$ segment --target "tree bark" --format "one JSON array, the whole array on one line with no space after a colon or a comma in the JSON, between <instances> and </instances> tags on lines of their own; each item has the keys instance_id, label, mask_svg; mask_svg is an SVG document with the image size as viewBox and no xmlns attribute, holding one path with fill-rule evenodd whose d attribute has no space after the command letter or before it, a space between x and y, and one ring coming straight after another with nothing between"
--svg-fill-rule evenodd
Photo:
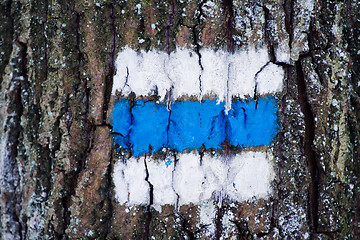
<instances>
[{"instance_id":1,"label":"tree bark","mask_svg":"<svg viewBox=\"0 0 360 240\"><path fill-rule=\"evenodd\" d=\"M283 0L243 1L232 0L144 1L77 0L73 1L5 0L0 3L0 177L0 239L212 239L360 239L360 143L360 4L357 0L336 1L332 0L296 1ZM276 172L271 198L240 202L225 201L218 207L215 221L215 233L209 236L209 226L199 224L199 205L184 205L177 209L173 205L163 206L161 213L148 206L134 206L130 208L116 202L112 177L117 155L111 135L111 106L115 98L111 94L117 53L125 46L144 51L155 49L171 53L179 47L191 49L198 54L201 65L200 49L207 48L232 52L251 46L267 46L270 62L284 68L285 76L283 92L277 94L281 127L274 143L269 147L275 152L274 165ZM283 57L280 52L290 52L289 57ZM226 224L225 214L233 217Z\"/></svg>"}]
</instances>

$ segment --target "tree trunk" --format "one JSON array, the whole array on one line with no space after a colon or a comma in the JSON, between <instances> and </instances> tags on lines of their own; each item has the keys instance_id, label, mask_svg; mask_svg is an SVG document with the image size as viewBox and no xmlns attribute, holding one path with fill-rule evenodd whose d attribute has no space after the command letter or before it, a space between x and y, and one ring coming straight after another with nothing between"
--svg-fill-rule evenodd
<instances>
[{"instance_id":1,"label":"tree trunk","mask_svg":"<svg viewBox=\"0 0 360 240\"><path fill-rule=\"evenodd\" d=\"M357 1L311 0L246 1L226 0L202 1L198 0L176 1L139 0L135 1L78 0L74 1L5 0L0 3L0 178L0 235L2 239L256 239L360 239L360 142L360 5ZM269 63L280 67L285 73L282 90L274 94L278 102L278 117L281 126L274 142L265 150L272 153L275 176L272 182L270 196L241 201L211 198L214 217L207 223L202 222L202 207L198 204L172 204L161 206L161 211L153 207L152 203L131 205L118 202L114 188L114 167L122 157L114 146L111 117L114 103L124 96L112 94L116 65L116 56L128 47L137 51L159 51L167 54L186 49L198 56L200 68L205 59L200 50L224 51L233 54L252 48L267 48ZM150 185L150 198L154 198L148 170L146 180ZM224 146L224 155L231 151L232 147Z\"/></svg>"}]
</instances>

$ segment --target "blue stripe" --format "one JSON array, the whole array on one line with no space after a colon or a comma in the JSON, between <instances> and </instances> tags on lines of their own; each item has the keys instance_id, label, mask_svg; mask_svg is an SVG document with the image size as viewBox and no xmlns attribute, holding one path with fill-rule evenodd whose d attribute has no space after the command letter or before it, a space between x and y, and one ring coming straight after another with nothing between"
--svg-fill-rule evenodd
<instances>
[{"instance_id":1,"label":"blue stripe","mask_svg":"<svg viewBox=\"0 0 360 240\"><path fill-rule=\"evenodd\" d=\"M223 103L217 105L215 101L208 100L201 103L197 101L175 102L172 107L171 111L169 135L169 145L171 148L181 152L186 149L199 149L203 144L207 149L212 148L220 148L222 143L225 139L224 115L223 113L224 107Z\"/></svg>"},{"instance_id":2,"label":"blue stripe","mask_svg":"<svg viewBox=\"0 0 360 240\"><path fill-rule=\"evenodd\" d=\"M200 102L196 101L178 101L172 104L170 112L163 103L157 104L151 101L147 101L137 100L134 106L131 109L129 100L120 99L114 106L112 118L112 123L115 143L122 149L131 149L136 157L148 152L150 144L154 153L164 147L168 147L181 152L186 149L198 149L203 146L207 149L212 148L217 149L221 148L221 143L226 141L234 146L247 147L269 145L276 135L278 129L277 118L277 104L274 97L260 98L256 104L253 100L246 102L234 101L227 116L224 112L224 104L213 100L208 100Z\"/></svg>"},{"instance_id":3,"label":"blue stripe","mask_svg":"<svg viewBox=\"0 0 360 240\"><path fill-rule=\"evenodd\" d=\"M256 105L255 101L243 102L236 101L232 103L232 108L229 112L228 117L229 126L227 129L227 135L230 144L236 146L248 147L253 146L262 146L269 145L276 135L278 129L277 118L277 105L275 100L272 96L268 98L260 98Z\"/></svg>"}]
</instances>

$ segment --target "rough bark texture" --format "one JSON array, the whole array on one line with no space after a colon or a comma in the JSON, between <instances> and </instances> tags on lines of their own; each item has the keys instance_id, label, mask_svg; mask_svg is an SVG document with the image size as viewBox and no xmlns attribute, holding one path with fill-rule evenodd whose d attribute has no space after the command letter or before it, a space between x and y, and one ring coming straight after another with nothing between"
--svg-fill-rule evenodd
<instances>
[{"instance_id":1,"label":"rough bark texture","mask_svg":"<svg viewBox=\"0 0 360 240\"><path fill-rule=\"evenodd\" d=\"M332 0L314 0L312 15L307 9L307 1L272 0L254 1L220 0L157 1L153 0L124 1L88 0L65 1L55 0L5 0L0 3L0 217L0 235L2 239L152 239L255 239L359 239L360 233L360 139L360 3L355 0L338 1ZM217 211L215 236L207 237L207 227L199 223L198 206L193 205L176 208L164 205L160 214L149 206L126 207L118 204L115 200L111 175L116 153L113 149L108 114L116 53L126 45L136 49L159 49L169 53L177 47L186 47L197 51L201 66L200 48L207 47L232 51L251 45L268 47L271 62L282 66L286 73L284 89L280 96L279 116L282 126L274 143L276 176L273 186L274 192L270 199L235 203L223 202ZM279 55L281 49L290 49L291 56L288 62ZM222 217L232 212L231 221Z\"/></svg>"}]
</instances>

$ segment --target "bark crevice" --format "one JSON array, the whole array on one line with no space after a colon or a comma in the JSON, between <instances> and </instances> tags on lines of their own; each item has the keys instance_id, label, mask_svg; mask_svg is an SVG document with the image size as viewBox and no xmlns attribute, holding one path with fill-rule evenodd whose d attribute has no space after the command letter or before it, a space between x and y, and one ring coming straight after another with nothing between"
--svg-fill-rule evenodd
<instances>
[{"instance_id":1,"label":"bark crevice","mask_svg":"<svg viewBox=\"0 0 360 240\"><path fill-rule=\"evenodd\" d=\"M234 52L235 48L235 42L233 37L234 31L234 8L233 1L231 0L224 0L222 1L223 5L225 18L225 26L226 28L225 37L227 41L227 50L232 53Z\"/></svg>"},{"instance_id":2,"label":"bark crevice","mask_svg":"<svg viewBox=\"0 0 360 240\"><path fill-rule=\"evenodd\" d=\"M21 179L19 169L21 169L20 163L18 157L19 156L18 147L20 144L20 136L22 128L20 122L23 114L22 95L22 82L26 81L27 75L26 69L27 55L27 45L16 40L14 43L12 54L15 54L8 59L13 73L12 77L8 83L8 87L4 99L7 103L6 114L2 131L1 142L1 157L0 155L1 181L0 191L1 193L0 203L1 217L0 222L2 226L4 236L11 236L15 239L23 239L23 231L27 227L23 227L20 214L22 202Z\"/></svg>"},{"instance_id":3,"label":"bark crevice","mask_svg":"<svg viewBox=\"0 0 360 240\"><path fill-rule=\"evenodd\" d=\"M304 152L307 162L310 175L309 198L309 204L308 215L310 230L312 234L312 238L314 237L313 234L317 233L318 225L318 215L319 187L319 172L317 158L316 154L313 148L313 143L315 136L315 124L314 115L306 93L306 84L301 62L302 56L295 64L297 79L299 99L301 110L304 115L305 128L304 145Z\"/></svg>"},{"instance_id":4,"label":"bark crevice","mask_svg":"<svg viewBox=\"0 0 360 240\"><path fill-rule=\"evenodd\" d=\"M109 67L108 73L105 77L105 81L104 82L105 86L104 97L103 115L102 120L103 118L103 124L107 123L107 114L110 106L110 102L112 90L113 82L113 78L115 74L115 64L116 58L115 54L116 50L116 32L114 7L112 4L109 8L110 14L109 12L110 22L110 28L112 33L111 35L109 59L108 61Z\"/></svg>"},{"instance_id":5,"label":"bark crevice","mask_svg":"<svg viewBox=\"0 0 360 240\"><path fill-rule=\"evenodd\" d=\"M216 213L215 224L216 229L215 230L215 239L220 240L222 236L223 230L222 220L224 215L225 210L223 206L222 199L220 199L218 200L218 204L216 208L217 209ZM221 196L219 197L221 198Z\"/></svg>"},{"instance_id":6,"label":"bark crevice","mask_svg":"<svg viewBox=\"0 0 360 240\"><path fill-rule=\"evenodd\" d=\"M65 196L61 200L63 210L64 232L58 236L62 238L66 235L66 231L69 227L71 223L71 215L72 197L76 195L76 189L78 185L79 178L81 173L84 168L86 159L89 154L91 150L91 136L94 130L93 126L91 130L87 135L89 140L89 142L86 149L84 149L84 154L81 156L76 156L76 159L73 159L76 168L67 173L65 177L66 181L65 186L66 192ZM75 73L75 76L79 82L80 86L75 84L73 91L77 91L79 87L80 89L85 88L84 99L86 100L82 103L85 105L86 119L89 112L89 107L90 89L86 86L87 82L81 84L82 78L81 73L81 69L83 61L83 54L81 50L81 19L82 15L76 11L72 10L74 28L75 40L75 44L74 48L76 56L76 63L77 73ZM69 132L70 131L72 123L68 128ZM75 112L74 115L78 115ZM86 85L84 87L81 85ZM69 103L70 105L70 98Z\"/></svg>"},{"instance_id":7,"label":"bark crevice","mask_svg":"<svg viewBox=\"0 0 360 240\"><path fill-rule=\"evenodd\" d=\"M181 221L182 219L181 226L182 230L186 235L189 240L195 240L196 238L193 232L189 230L190 225L188 220L184 217L180 215Z\"/></svg>"},{"instance_id":8,"label":"bark crevice","mask_svg":"<svg viewBox=\"0 0 360 240\"><path fill-rule=\"evenodd\" d=\"M149 174L148 167L146 162L146 158L145 156L144 163L146 174L145 181L148 183L149 187L149 204L146 206L145 211L145 221L144 234L143 239L145 240L149 240L150 238L151 231L150 226L151 228L152 214L152 209L153 201L154 195L153 197L154 192L154 188L152 184L149 180Z\"/></svg>"}]
</instances>

